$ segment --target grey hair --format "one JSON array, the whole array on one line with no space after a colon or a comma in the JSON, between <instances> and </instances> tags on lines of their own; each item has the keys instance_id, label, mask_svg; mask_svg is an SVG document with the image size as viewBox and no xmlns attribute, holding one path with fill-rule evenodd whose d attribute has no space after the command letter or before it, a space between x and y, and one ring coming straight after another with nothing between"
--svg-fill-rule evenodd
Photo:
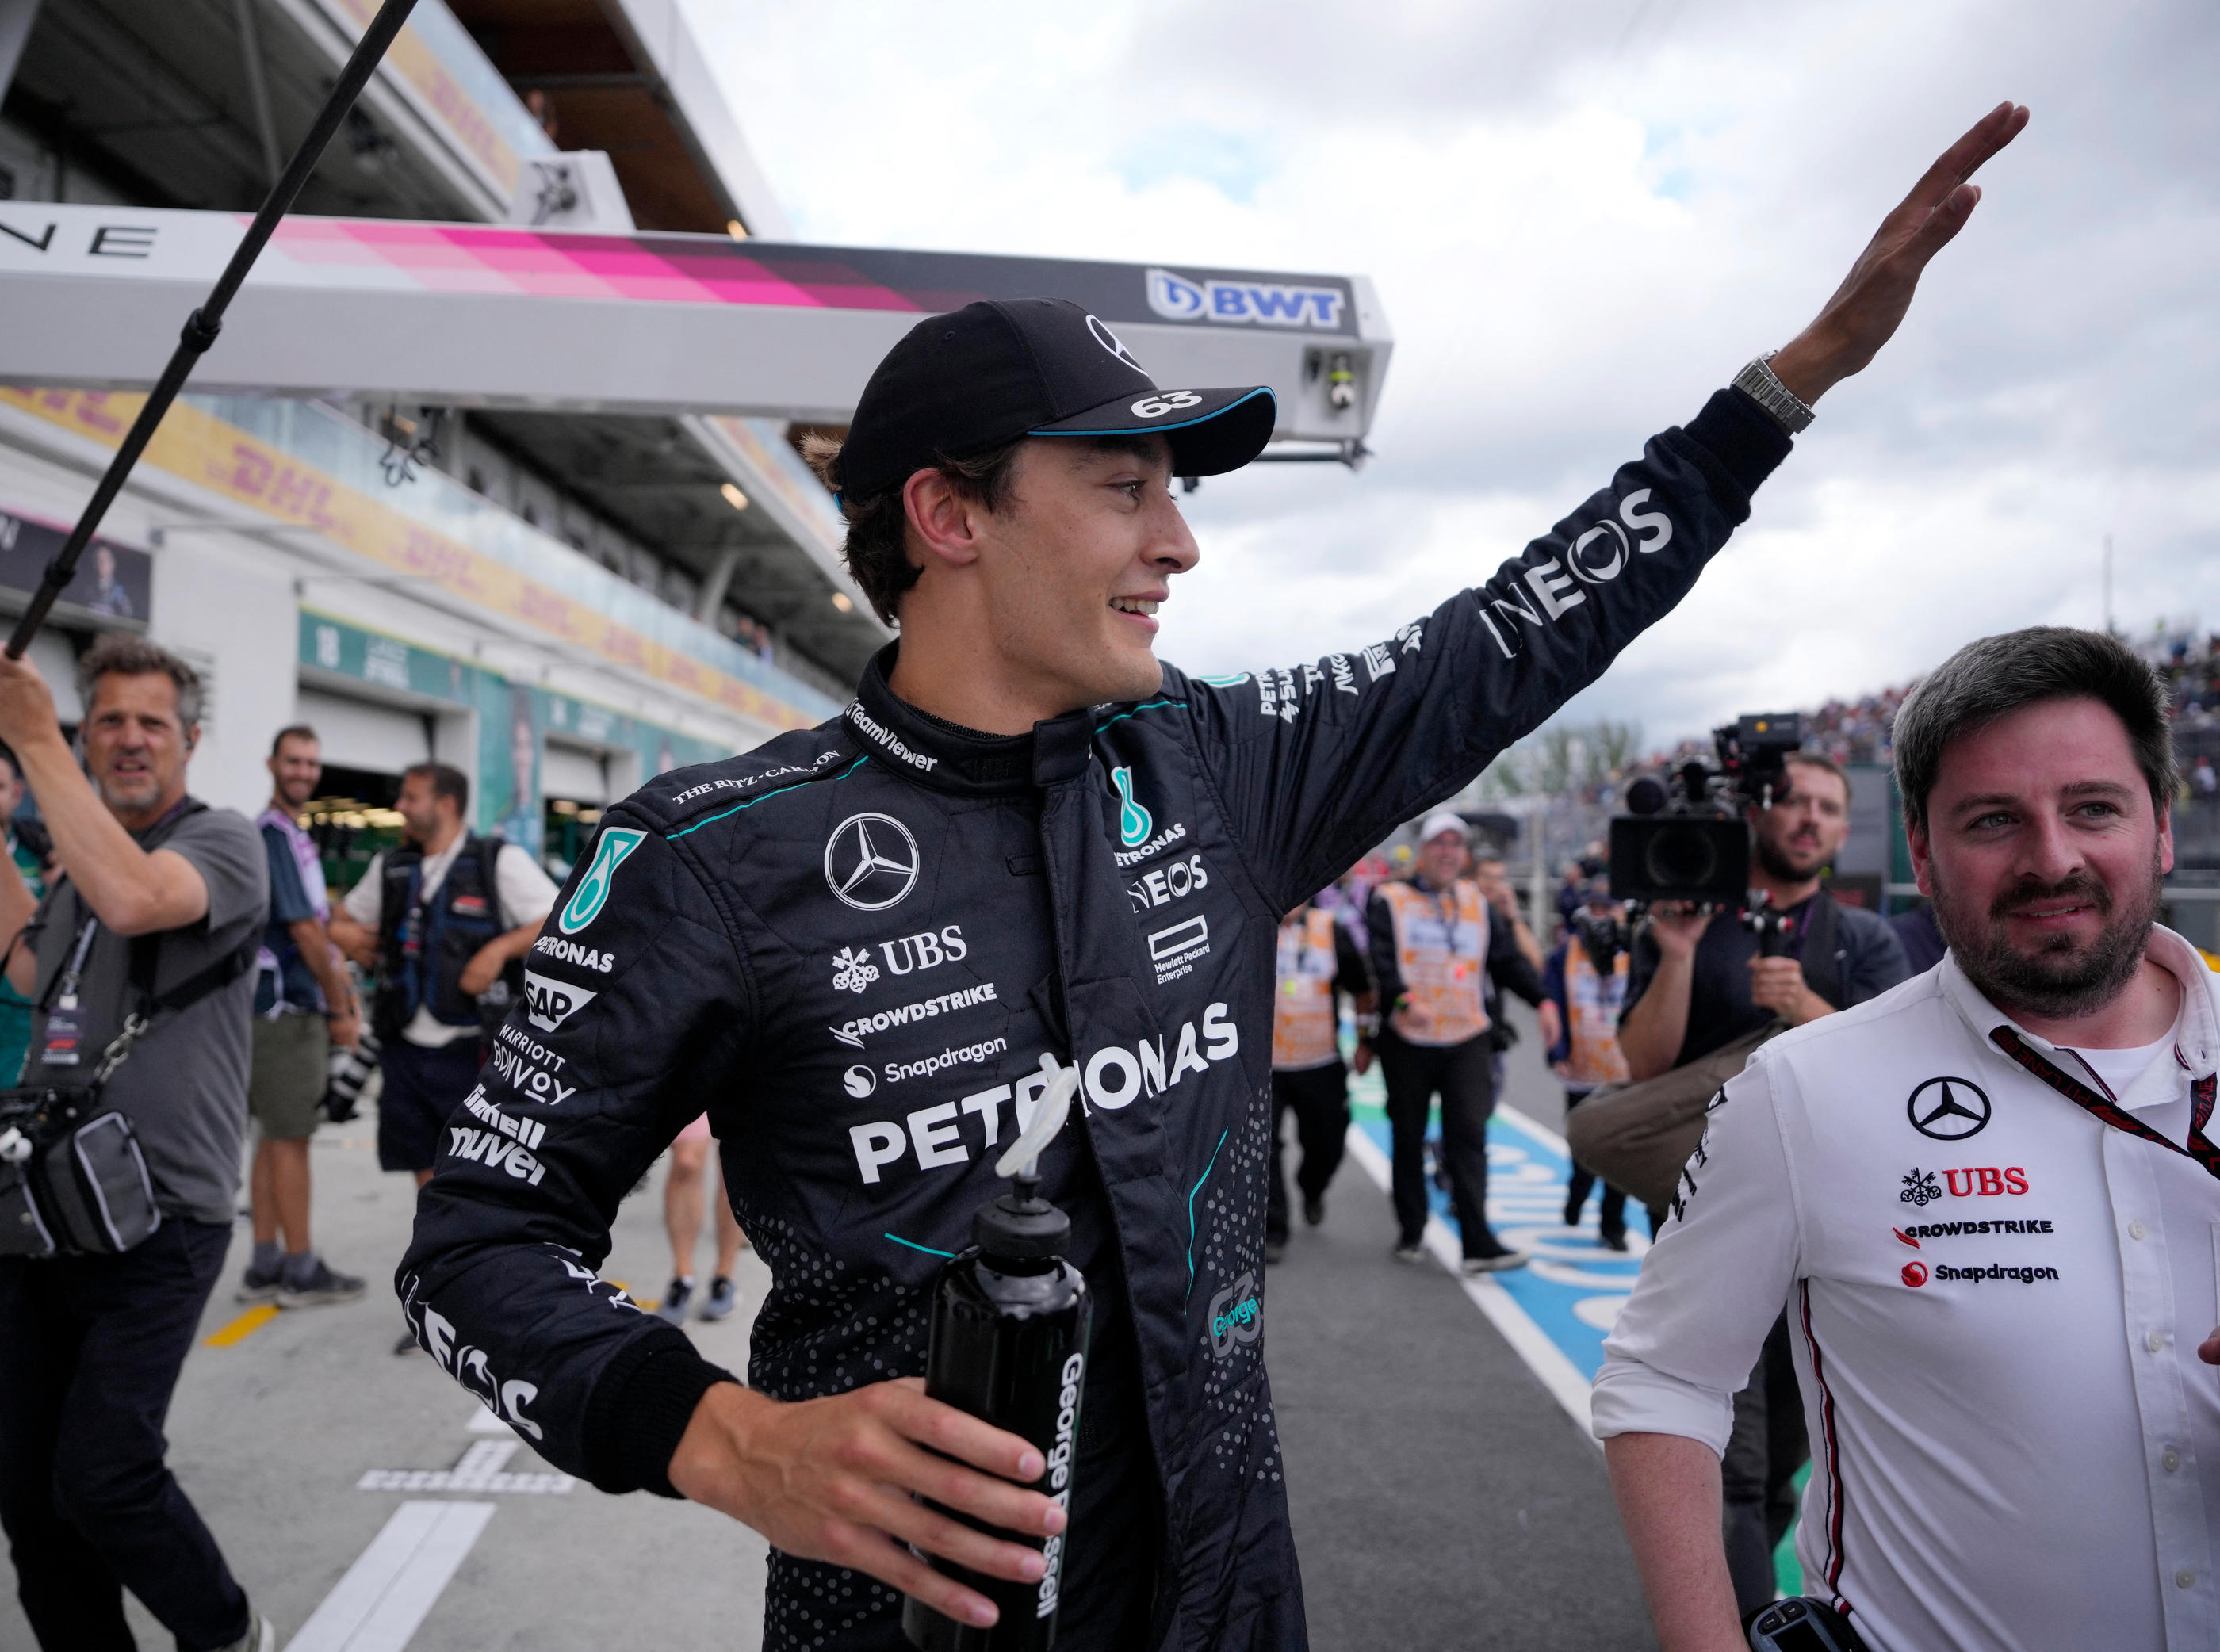
<instances>
[{"instance_id":1,"label":"grey hair","mask_svg":"<svg viewBox=\"0 0 2220 1652\"><path fill-rule=\"evenodd\" d=\"M2032 704L2082 697L2099 701L2120 719L2158 814L2166 813L2178 785L2166 686L2154 668L2119 640L2105 633L2064 627L2040 626L1984 638L1963 646L1917 686L1898 712L1893 726L1893 770L1908 828L1926 831L1928 799L1939 778L1943 751L1951 742Z\"/></svg>"},{"instance_id":2,"label":"grey hair","mask_svg":"<svg viewBox=\"0 0 2220 1652\"><path fill-rule=\"evenodd\" d=\"M109 633L103 636L77 662L77 682L81 701L89 711L100 680L109 675L140 676L159 673L168 676L175 684L178 712L182 726L189 731L201 721L205 691L199 674L183 659L143 637L128 633Z\"/></svg>"}]
</instances>

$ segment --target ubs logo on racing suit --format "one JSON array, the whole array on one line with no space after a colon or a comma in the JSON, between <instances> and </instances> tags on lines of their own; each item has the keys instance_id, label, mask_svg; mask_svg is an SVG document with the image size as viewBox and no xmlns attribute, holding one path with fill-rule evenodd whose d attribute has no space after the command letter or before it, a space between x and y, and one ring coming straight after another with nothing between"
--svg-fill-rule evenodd
<instances>
[{"instance_id":1,"label":"ubs logo on racing suit","mask_svg":"<svg viewBox=\"0 0 2220 1652\"><path fill-rule=\"evenodd\" d=\"M1134 798L1132 769L1127 766L1117 766L1111 770L1110 779L1119 798L1119 833L1121 844L1127 849L1134 849L1146 842L1153 827L1152 816Z\"/></svg>"},{"instance_id":2,"label":"ubs logo on racing suit","mask_svg":"<svg viewBox=\"0 0 2220 1652\"><path fill-rule=\"evenodd\" d=\"M1262 1335L1261 1300L1257 1291L1254 1272L1244 1272L1233 1284L1219 1290L1213 1298L1208 1313L1212 1354L1220 1360L1229 1357L1238 1345L1256 1343Z\"/></svg>"},{"instance_id":3,"label":"ubs logo on racing suit","mask_svg":"<svg viewBox=\"0 0 2220 1652\"><path fill-rule=\"evenodd\" d=\"M832 983L834 990L862 994L870 983L879 978L879 970L870 960L868 948L850 947L837 952L832 960L833 972Z\"/></svg>"},{"instance_id":4,"label":"ubs logo on racing suit","mask_svg":"<svg viewBox=\"0 0 2220 1652\"><path fill-rule=\"evenodd\" d=\"M593 860L580 883L558 919L558 926L564 935L574 935L593 924L608 899L616 870L647 835L641 830L608 826L600 832Z\"/></svg>"},{"instance_id":5,"label":"ubs logo on racing suit","mask_svg":"<svg viewBox=\"0 0 2220 1652\"><path fill-rule=\"evenodd\" d=\"M824 855L824 873L830 891L843 903L858 911L880 912L898 904L913 890L918 877L921 857L915 839L903 822L881 813L855 814L842 822L828 838Z\"/></svg>"}]
</instances>

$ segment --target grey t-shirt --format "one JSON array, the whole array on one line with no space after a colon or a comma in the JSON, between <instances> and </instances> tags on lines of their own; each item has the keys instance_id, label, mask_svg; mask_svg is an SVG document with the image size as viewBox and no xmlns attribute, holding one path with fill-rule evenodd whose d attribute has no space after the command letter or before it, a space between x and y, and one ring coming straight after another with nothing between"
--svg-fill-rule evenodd
<instances>
[{"instance_id":1,"label":"grey t-shirt","mask_svg":"<svg viewBox=\"0 0 2220 1652\"><path fill-rule=\"evenodd\" d=\"M178 1011L160 1013L109 1083L105 1099L131 1118L146 1156L160 1208L168 1215L228 1225L234 1221L246 1122L254 972L250 967L234 982ZM211 807L178 820L158 845L184 857L199 871L207 887L209 909L201 920L160 936L153 991L160 995L260 937L269 899L267 860L260 834L246 816ZM40 912L34 1017L23 1083L86 1084L128 1011L131 941L101 925L94 929L78 988L80 1023L78 1065L46 1064L52 990L69 962L91 911L65 876L58 879Z\"/></svg>"}]
</instances>

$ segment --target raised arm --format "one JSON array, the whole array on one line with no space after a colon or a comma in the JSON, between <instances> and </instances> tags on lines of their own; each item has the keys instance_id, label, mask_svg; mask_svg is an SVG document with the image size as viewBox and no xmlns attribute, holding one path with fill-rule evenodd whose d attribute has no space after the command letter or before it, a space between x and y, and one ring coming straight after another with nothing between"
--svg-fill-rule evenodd
<instances>
[{"instance_id":1,"label":"raised arm","mask_svg":"<svg viewBox=\"0 0 2220 1652\"><path fill-rule=\"evenodd\" d=\"M1225 792L1269 900L1283 909L1337 875L1403 821L1456 793L1500 751L1600 676L1631 639L1672 610L1749 510L1751 496L1790 450L1783 425L1741 390L1719 391L1687 425L1659 433L1602 489L1487 579L1374 645L1289 667L1201 681L1168 670L1165 692L1188 705L1213 776ZM2004 104L1955 143L1887 218L1818 315L1773 358L1773 371L1807 404L1869 361L1899 324L1927 262L1962 228L1980 194L1965 179L2025 125L2026 110Z\"/></svg>"},{"instance_id":2,"label":"raised arm","mask_svg":"<svg viewBox=\"0 0 2220 1652\"><path fill-rule=\"evenodd\" d=\"M209 910L209 892L200 872L184 857L168 850L142 851L90 783L60 730L47 687L28 660L9 660L0 654L0 736L9 742L52 837L55 861L103 924L117 934L136 936L178 928L199 920Z\"/></svg>"}]
</instances>

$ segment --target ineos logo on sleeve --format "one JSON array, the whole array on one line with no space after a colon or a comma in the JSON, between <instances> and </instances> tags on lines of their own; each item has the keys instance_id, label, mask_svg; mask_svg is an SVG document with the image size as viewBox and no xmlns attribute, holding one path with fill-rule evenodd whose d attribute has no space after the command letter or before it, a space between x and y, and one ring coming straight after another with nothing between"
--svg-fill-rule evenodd
<instances>
[{"instance_id":1,"label":"ineos logo on sleeve","mask_svg":"<svg viewBox=\"0 0 2220 1652\"><path fill-rule=\"evenodd\" d=\"M858 911L884 911L902 901L914 888L921 859L915 839L903 822L882 814L869 813L851 816L836 828L825 846L824 871L829 889L840 901Z\"/></svg>"},{"instance_id":2,"label":"ineos logo on sleeve","mask_svg":"<svg viewBox=\"0 0 2220 1652\"><path fill-rule=\"evenodd\" d=\"M1146 372L1110 327L1089 313L1086 317L1086 323L1092 336L1106 351L1138 372Z\"/></svg>"},{"instance_id":3,"label":"ineos logo on sleeve","mask_svg":"<svg viewBox=\"0 0 2220 1652\"><path fill-rule=\"evenodd\" d=\"M1945 1141L1962 1140L1980 1132L1990 1120L1992 1109L1988 1097L1978 1086L1961 1077L1937 1077L1927 1081L1914 1089L1907 1101L1907 1118L1916 1130L1930 1138Z\"/></svg>"},{"instance_id":4,"label":"ineos logo on sleeve","mask_svg":"<svg viewBox=\"0 0 2220 1652\"><path fill-rule=\"evenodd\" d=\"M1133 416L1146 419L1158 418L1175 411L1200 405L1202 398L1191 391L1178 390L1144 398L1131 404Z\"/></svg>"}]
</instances>

